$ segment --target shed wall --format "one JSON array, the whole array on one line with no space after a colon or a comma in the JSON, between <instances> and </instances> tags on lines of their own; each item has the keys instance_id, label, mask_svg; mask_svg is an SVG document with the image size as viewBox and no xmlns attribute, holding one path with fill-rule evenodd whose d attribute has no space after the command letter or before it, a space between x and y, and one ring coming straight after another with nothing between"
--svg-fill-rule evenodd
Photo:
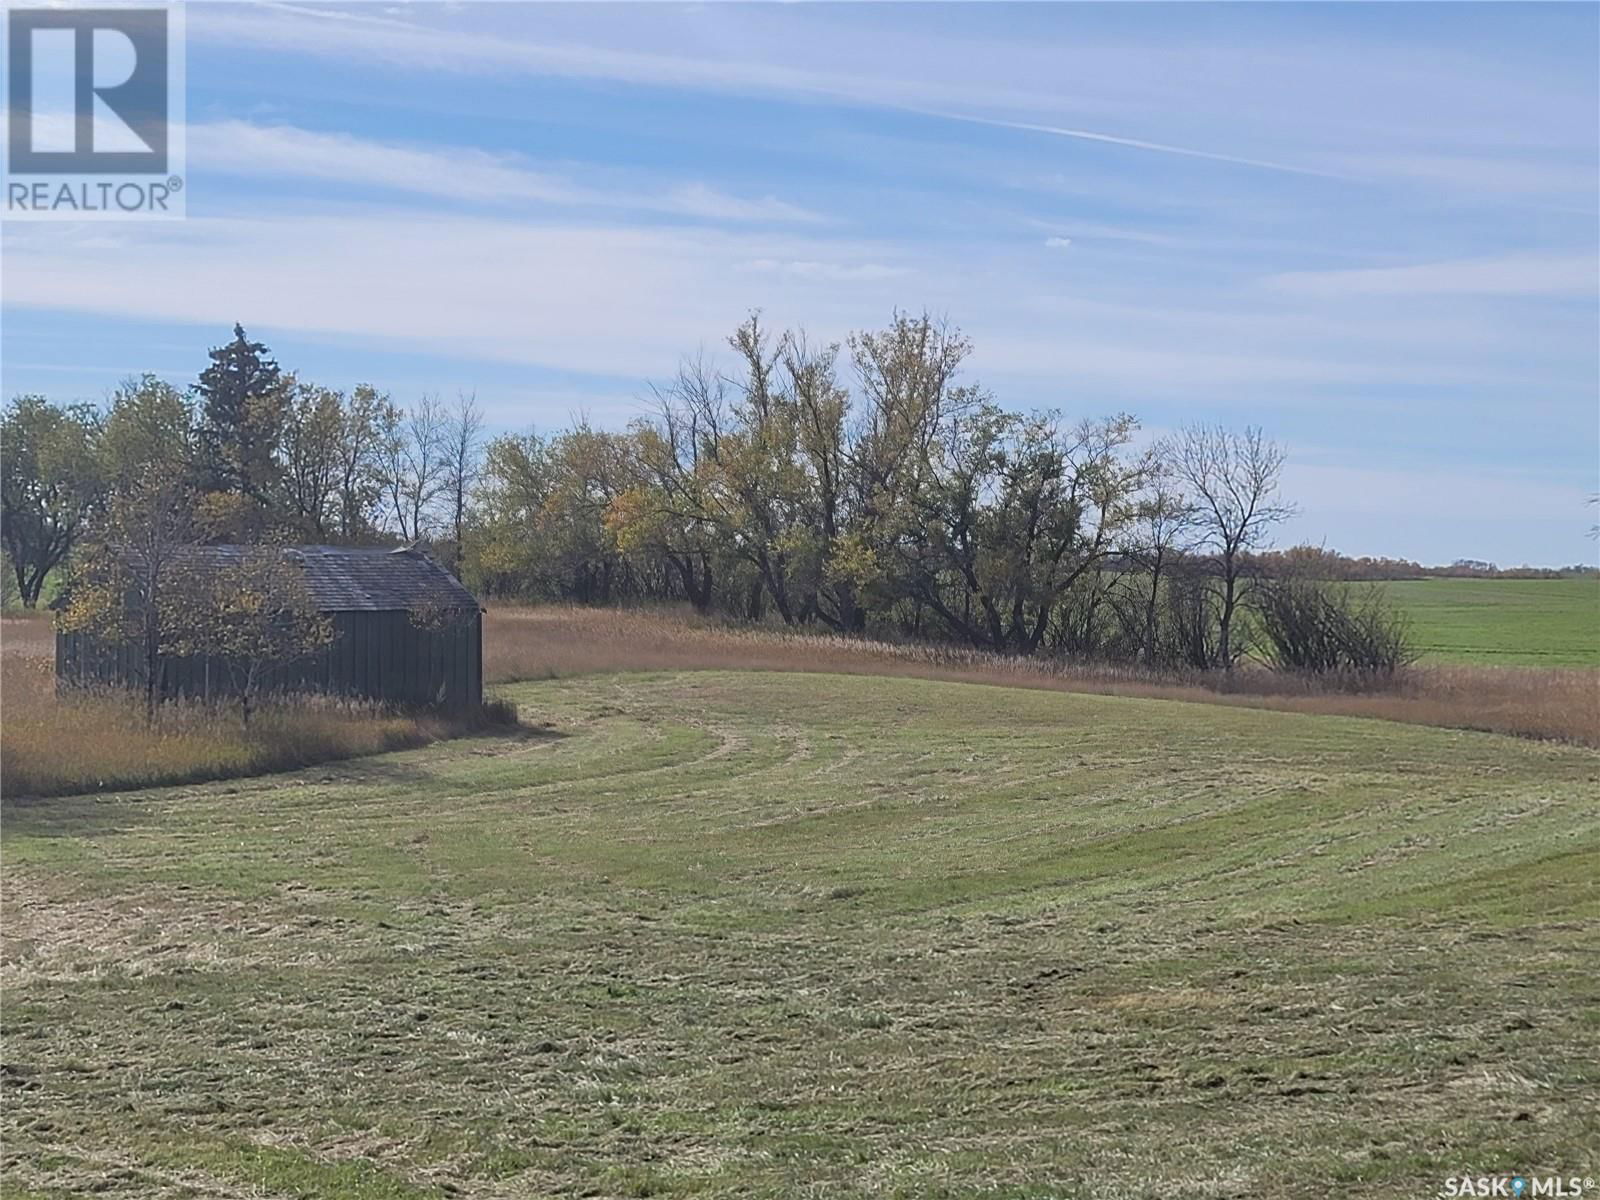
<instances>
[{"instance_id":1,"label":"shed wall","mask_svg":"<svg viewBox=\"0 0 1600 1200\"><path fill-rule=\"evenodd\" d=\"M273 669L263 683L262 691L281 693L307 691L405 705L425 705L457 710L477 705L482 699L482 615L477 611L443 629L419 628L406 611L331 612L335 635L330 645L311 657ZM89 634L57 632L56 677L60 686L143 686L142 655L136 645L108 643ZM222 698L237 692L226 662L207 656L163 656L159 666L158 690L163 697Z\"/></svg>"}]
</instances>

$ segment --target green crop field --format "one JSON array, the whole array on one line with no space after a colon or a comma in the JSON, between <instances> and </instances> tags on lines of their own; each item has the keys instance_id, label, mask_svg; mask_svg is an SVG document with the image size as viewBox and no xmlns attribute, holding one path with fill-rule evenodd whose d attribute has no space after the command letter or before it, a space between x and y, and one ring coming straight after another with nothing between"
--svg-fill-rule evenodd
<instances>
[{"instance_id":1,"label":"green crop field","mask_svg":"<svg viewBox=\"0 0 1600 1200\"><path fill-rule=\"evenodd\" d=\"M1441 578L1390 582L1380 584L1411 619L1414 637L1426 661L1537 666L1600 666L1600 578L1525 580Z\"/></svg>"},{"instance_id":2,"label":"green crop field","mask_svg":"<svg viewBox=\"0 0 1600 1200\"><path fill-rule=\"evenodd\" d=\"M541 732L473 739L261 780L13 806L5 812L3 1176L5 1196L212 1197L863 1196L914 1197L1435 1196L1447 1176L1505 1171L1600 1175L1600 754L1574 747L1371 721L899 679L771 674L603 675L507 688Z\"/></svg>"}]
</instances>

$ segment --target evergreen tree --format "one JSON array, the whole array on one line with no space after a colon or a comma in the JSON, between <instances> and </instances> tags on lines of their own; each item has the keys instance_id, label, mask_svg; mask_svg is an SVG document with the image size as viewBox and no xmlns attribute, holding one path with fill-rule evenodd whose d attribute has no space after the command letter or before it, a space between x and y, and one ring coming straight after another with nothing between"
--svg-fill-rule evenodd
<instances>
[{"instance_id":1,"label":"evergreen tree","mask_svg":"<svg viewBox=\"0 0 1600 1200\"><path fill-rule=\"evenodd\" d=\"M241 325L234 325L234 340L209 352L211 363L200 375L195 391L201 402L200 445L207 489L232 501L218 506L219 511L238 512L241 525L259 527L278 497L282 473L276 455L283 434L293 379L283 373L263 343L250 341Z\"/></svg>"}]
</instances>

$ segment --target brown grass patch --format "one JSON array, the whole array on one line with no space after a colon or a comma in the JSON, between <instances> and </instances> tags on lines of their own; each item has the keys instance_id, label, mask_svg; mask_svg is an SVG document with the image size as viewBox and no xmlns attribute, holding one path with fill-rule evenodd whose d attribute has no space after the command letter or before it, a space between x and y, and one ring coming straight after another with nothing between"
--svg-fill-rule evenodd
<instances>
[{"instance_id":1,"label":"brown grass patch","mask_svg":"<svg viewBox=\"0 0 1600 1200\"><path fill-rule=\"evenodd\" d=\"M1356 693L1332 690L1316 682L1256 668L1241 669L1231 676L1162 674L1123 666L1019 659L945 646L880 643L842 637L720 625L673 610L621 610L552 606L490 609L485 626L485 676L495 682L615 671L716 669L793 671L902 676L1111 695L1191 701L1469 729L1600 746L1600 671L1590 668L1524 668L1429 666L1412 668L1387 691Z\"/></svg>"},{"instance_id":2,"label":"brown grass patch","mask_svg":"<svg viewBox=\"0 0 1600 1200\"><path fill-rule=\"evenodd\" d=\"M722 625L672 610L624 610L551 607L491 609L485 625L485 676L495 682L638 670L760 670L898 676L1110 695L1166 699L1378 719L1600 745L1600 671L1590 668L1419 667L1411 670L1388 692L1349 693L1254 667L1229 676L1170 676L1121 666L1019 659L945 646L882 643L834 636ZM246 730L232 710L196 705L166 705L154 729L146 726L136 702L121 693L57 697L53 680L53 633L46 613L0 620L0 794L10 798L134 788L247 776L420 745L483 727L484 722L389 711L377 706L324 701L265 706Z\"/></svg>"},{"instance_id":3,"label":"brown grass patch","mask_svg":"<svg viewBox=\"0 0 1600 1200\"><path fill-rule=\"evenodd\" d=\"M1108 997L1105 1002L1110 1008L1133 1011L1162 1012L1225 1008L1237 1002L1235 998L1214 990L1184 987L1170 987L1120 993Z\"/></svg>"},{"instance_id":4,"label":"brown grass patch","mask_svg":"<svg viewBox=\"0 0 1600 1200\"><path fill-rule=\"evenodd\" d=\"M44 882L51 877L12 870L6 876L5 930L0 938L0 986L11 988L40 981L61 982L158 976L177 971L232 970L272 962L294 966L321 966L337 961L348 949L349 930L311 912L268 908L257 902L206 897L203 905L194 890L160 892L153 889L118 897L86 893L63 895Z\"/></svg>"},{"instance_id":5,"label":"brown grass patch","mask_svg":"<svg viewBox=\"0 0 1600 1200\"><path fill-rule=\"evenodd\" d=\"M54 658L54 631L50 614L42 611L9 613L0 618L0 650L9 655Z\"/></svg>"},{"instance_id":6,"label":"brown grass patch","mask_svg":"<svg viewBox=\"0 0 1600 1200\"><path fill-rule=\"evenodd\" d=\"M509 721L511 715L494 707L463 717L401 712L374 705L312 698L262 706L245 728L236 709L190 703L164 704L154 725L147 725L137 697L112 691L56 695L52 659L20 651L8 636L0 665L0 792L6 799L127 789L249 776L417 746Z\"/></svg>"}]
</instances>

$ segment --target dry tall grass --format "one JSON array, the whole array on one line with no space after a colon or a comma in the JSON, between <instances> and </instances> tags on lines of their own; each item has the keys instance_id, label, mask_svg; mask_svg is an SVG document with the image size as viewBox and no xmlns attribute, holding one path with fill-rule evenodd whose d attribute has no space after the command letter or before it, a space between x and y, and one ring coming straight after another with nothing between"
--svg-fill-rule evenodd
<instances>
[{"instance_id":1,"label":"dry tall grass","mask_svg":"<svg viewBox=\"0 0 1600 1200\"><path fill-rule=\"evenodd\" d=\"M551 607L491 609L485 628L485 676L493 682L633 670L734 669L888 675L1365 717L1550 739L1600 747L1600 670L1429 666L1411 670L1390 692L1356 694L1325 690L1305 681L1254 668L1223 677L1163 675L1124 667L1017 659L943 646L897 645L830 636L722 626L676 612ZM482 725L335 702L267 706L245 730L231 710L169 704L154 730L145 726L136 700L120 695L56 696L52 671L53 636L47 617L0 620L0 794L10 797L104 790L237 777L414 746Z\"/></svg>"},{"instance_id":2,"label":"dry tall grass","mask_svg":"<svg viewBox=\"0 0 1600 1200\"><path fill-rule=\"evenodd\" d=\"M888 675L1235 705L1298 712L1355 716L1559 740L1600 747L1600 670L1444 666L1411 668L1391 691L1360 693L1334 691L1307 680L1260 669L1243 669L1230 676L1161 674L1128 667L1018 659L944 646L884 644L834 636L721 626L675 611L606 610L555 607L491 609L485 626L485 676L493 682L609 671L665 669L742 669Z\"/></svg>"},{"instance_id":3,"label":"dry tall grass","mask_svg":"<svg viewBox=\"0 0 1600 1200\"><path fill-rule=\"evenodd\" d=\"M419 745L508 720L508 712L494 709L462 718L395 712L377 706L302 698L291 704L265 704L244 728L236 709L194 704L165 704L155 726L146 726L139 697L110 692L57 696L54 685L51 627L47 618L6 618L0 627L0 793L9 799L194 782L254 775Z\"/></svg>"},{"instance_id":4,"label":"dry tall grass","mask_svg":"<svg viewBox=\"0 0 1600 1200\"><path fill-rule=\"evenodd\" d=\"M0 650L8 656L39 657L54 658L54 633L50 614L40 611L19 613L9 613L0 619Z\"/></svg>"}]
</instances>

